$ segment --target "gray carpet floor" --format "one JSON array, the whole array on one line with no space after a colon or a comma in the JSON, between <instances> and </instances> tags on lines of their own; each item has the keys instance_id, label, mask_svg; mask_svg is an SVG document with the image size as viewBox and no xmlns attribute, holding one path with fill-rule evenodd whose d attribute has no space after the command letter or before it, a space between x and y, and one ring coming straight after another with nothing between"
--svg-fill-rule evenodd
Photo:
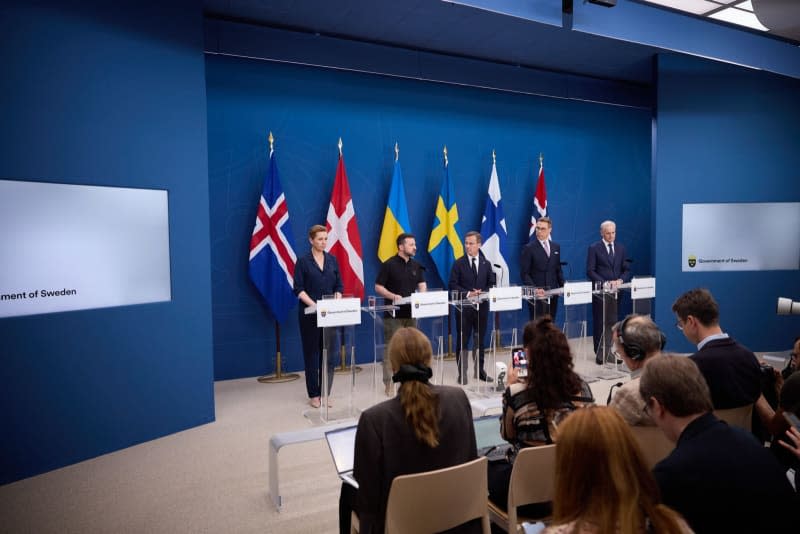
<instances>
[{"instance_id":1,"label":"gray carpet floor","mask_svg":"<svg viewBox=\"0 0 800 534\"><path fill-rule=\"evenodd\" d=\"M278 456L283 506L280 512L273 507L268 488L268 442L272 434L311 427L311 423L303 414L309 409L302 374L300 380L279 384L261 384L253 378L215 383L216 421L208 424L0 487L0 532L19 533L165 533L188 532L332 533L338 531L338 499L340 485L325 440L284 447ZM378 392L372 388L372 365L367 365L355 376L354 405L363 408L385 399L378 375ZM599 368L587 359L577 359L575 370L594 380L591 385L599 404L604 403L610 385L626 378L594 376ZM348 404L349 376L336 375L333 399L336 408ZM446 385L455 383L455 362L444 362L443 374ZM469 397L482 397L481 393L468 389Z\"/></svg>"}]
</instances>

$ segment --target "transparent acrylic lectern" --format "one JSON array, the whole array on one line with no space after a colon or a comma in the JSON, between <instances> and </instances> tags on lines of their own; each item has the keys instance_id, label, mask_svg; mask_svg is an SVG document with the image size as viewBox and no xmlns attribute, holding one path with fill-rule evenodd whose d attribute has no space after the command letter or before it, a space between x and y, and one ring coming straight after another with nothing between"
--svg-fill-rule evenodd
<instances>
[{"instance_id":1,"label":"transparent acrylic lectern","mask_svg":"<svg viewBox=\"0 0 800 534\"><path fill-rule=\"evenodd\" d=\"M317 409L312 408L304 411L304 416L315 425L356 418L359 413L352 400L355 389L355 325L360 324L361 311L360 300L356 298L324 299L317 301L316 306L306 308L305 313L315 313L322 343L321 382L321 406ZM349 362L351 372L341 374L334 384L334 366L337 361Z\"/></svg>"}]
</instances>

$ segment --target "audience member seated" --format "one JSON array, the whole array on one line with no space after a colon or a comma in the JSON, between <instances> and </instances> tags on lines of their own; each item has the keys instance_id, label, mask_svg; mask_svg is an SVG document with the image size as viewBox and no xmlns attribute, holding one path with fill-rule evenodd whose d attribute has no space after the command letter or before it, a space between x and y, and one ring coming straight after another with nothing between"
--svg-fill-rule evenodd
<instances>
[{"instance_id":1,"label":"audience member seated","mask_svg":"<svg viewBox=\"0 0 800 534\"><path fill-rule=\"evenodd\" d=\"M671 454L656 465L653 471L665 504L682 514L693 530L698 533L737 532L796 532L797 497L787 478L785 470L770 452L745 431L728 425L714 416L708 386L693 360L682 357L657 356L648 362L640 379L640 392L655 423L676 446Z\"/></svg>"},{"instance_id":2,"label":"audience member seated","mask_svg":"<svg viewBox=\"0 0 800 534\"><path fill-rule=\"evenodd\" d=\"M544 534L599 533L639 533L654 532L667 534L692 532L684 520L675 512L660 502L658 487L627 424L614 409L607 407L588 407L571 414L561 425L556 450L554 514L552 525L544 530Z\"/></svg>"},{"instance_id":3,"label":"audience member seated","mask_svg":"<svg viewBox=\"0 0 800 534\"><path fill-rule=\"evenodd\" d=\"M790 426L784 415L784 411L800 415L800 373L794 373L785 381L779 376L777 383L779 387L778 398L779 398L777 410L773 410L763 395L758 400L755 407L766 428L773 437L771 449L785 466L800 470L800 463L787 445L792 444L786 437L786 432Z\"/></svg>"},{"instance_id":4,"label":"audience member seated","mask_svg":"<svg viewBox=\"0 0 800 534\"><path fill-rule=\"evenodd\" d=\"M503 409L500 421L501 436L511 444L507 461L490 462L488 469L489 499L501 509L506 510L510 477L516 453L522 448L551 444L557 441L559 426L564 418L575 410L595 402L588 384L573 371L573 361L566 337L548 315L537 321L527 323L524 329L523 341L528 363L528 378L519 377L517 369L512 366L508 374L508 386L503 395ZM518 513L523 516L536 516L549 514L549 506L528 505L519 508Z\"/></svg>"},{"instance_id":5,"label":"audience member seated","mask_svg":"<svg viewBox=\"0 0 800 534\"><path fill-rule=\"evenodd\" d=\"M761 394L761 375L760 366L754 354L748 349L738 343L721 329L719 322L719 308L711 293L705 288L691 290L678 297L671 308L678 318L677 325L689 341L697 345L697 352L690 356L700 370L708 385L714 409L728 409L755 403Z\"/></svg>"},{"instance_id":6,"label":"audience member seated","mask_svg":"<svg viewBox=\"0 0 800 534\"><path fill-rule=\"evenodd\" d=\"M617 354L631 371L631 379L616 391L609 405L617 411L630 426L650 426L654 425L648 414L644 411L644 402L639 393L639 380L644 364L653 357L660 354L666 342L666 338L655 323L647 316L631 314L613 328L614 347Z\"/></svg>"},{"instance_id":7,"label":"audience member seated","mask_svg":"<svg viewBox=\"0 0 800 534\"><path fill-rule=\"evenodd\" d=\"M359 532L364 534L383 533L387 501L393 479L398 476L434 470L461 464L477 458L476 441L470 404L462 388L430 385L432 349L429 341L417 328L407 327L396 331L388 346L388 353L394 373L392 380L400 383L398 395L364 411L359 419L355 441L354 476L359 486L358 490L347 484L343 484L340 500L340 531L349 534L351 509L355 509L359 520ZM481 532L481 523L478 519L448 532ZM470 488L454 488L454 491L468 491Z\"/></svg>"}]
</instances>

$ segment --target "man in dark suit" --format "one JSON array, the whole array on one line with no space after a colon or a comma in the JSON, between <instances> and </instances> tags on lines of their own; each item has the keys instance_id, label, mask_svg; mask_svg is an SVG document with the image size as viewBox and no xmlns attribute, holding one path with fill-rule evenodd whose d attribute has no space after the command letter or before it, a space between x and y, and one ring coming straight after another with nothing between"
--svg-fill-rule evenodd
<instances>
[{"instance_id":1,"label":"man in dark suit","mask_svg":"<svg viewBox=\"0 0 800 534\"><path fill-rule=\"evenodd\" d=\"M649 360L639 380L639 392L645 403L645 410L669 440L676 443L675 449L652 469L665 504L680 513L695 533L740 532L797 532L795 517L800 504L783 468L773 454L747 432L717 419L712 413L711 395L706 381L693 360L684 357L660 355Z\"/></svg>"},{"instance_id":2,"label":"man in dark suit","mask_svg":"<svg viewBox=\"0 0 800 534\"><path fill-rule=\"evenodd\" d=\"M545 216L538 219L535 225L535 231L536 239L527 244L522 250L520 263L523 285L536 287L542 290L564 287L564 278L561 265L560 245L550 240L552 225L551 219ZM547 313L555 320L558 303L558 296L550 296L549 308L544 300L536 300L534 305L529 304L530 320Z\"/></svg>"},{"instance_id":3,"label":"man in dark suit","mask_svg":"<svg viewBox=\"0 0 800 534\"><path fill-rule=\"evenodd\" d=\"M673 304L672 309L677 319L676 325L688 340L697 346L697 352L690 356L700 370L709 388L714 409L729 409L755 403L761 395L761 369L755 354L722 331L719 321L719 307L710 291L704 288L695 288L679 296Z\"/></svg>"},{"instance_id":4,"label":"man in dark suit","mask_svg":"<svg viewBox=\"0 0 800 534\"><path fill-rule=\"evenodd\" d=\"M616 226L613 221L607 220L600 224L601 240L589 246L587 257L587 277L596 285L604 285L607 281L609 289L616 289L620 284L630 281L631 275L624 245L615 242L616 232ZM611 353L611 345L612 341L611 328L618 320L617 295L605 293L594 297L592 303L593 333L593 342L597 365L602 363L603 353L608 358ZM604 317L603 311L604 307L606 312ZM603 339L603 346L599 345Z\"/></svg>"},{"instance_id":5,"label":"man in dark suit","mask_svg":"<svg viewBox=\"0 0 800 534\"><path fill-rule=\"evenodd\" d=\"M450 274L448 286L450 290L459 292L459 299L478 297L496 284L496 277L489 262L480 251L482 240L480 233L475 231L471 231L466 234L464 243L466 253L454 263ZM482 301L477 310L470 306L465 306L456 313L456 340L455 347L458 366L458 384L467 384L468 359L462 353L462 349L469 345L470 339L477 335L473 343L473 351L477 348L479 356L478 363L479 378L483 381L492 382L492 377L487 375L484 368L484 340L486 332L489 308L488 301Z\"/></svg>"}]
</instances>

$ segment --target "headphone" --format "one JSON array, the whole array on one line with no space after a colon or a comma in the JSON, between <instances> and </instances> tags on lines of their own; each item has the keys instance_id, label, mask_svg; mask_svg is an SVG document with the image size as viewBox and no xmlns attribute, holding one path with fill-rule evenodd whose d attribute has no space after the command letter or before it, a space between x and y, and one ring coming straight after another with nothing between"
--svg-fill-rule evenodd
<instances>
[{"instance_id":1,"label":"headphone","mask_svg":"<svg viewBox=\"0 0 800 534\"><path fill-rule=\"evenodd\" d=\"M635 361L641 361L646 357L646 353L640 345L625 340L626 335L625 330L628 322L633 315L629 315L621 322L617 335L617 337L627 356ZM665 334L659 330L660 344L660 350L664 349L667 340Z\"/></svg>"}]
</instances>

